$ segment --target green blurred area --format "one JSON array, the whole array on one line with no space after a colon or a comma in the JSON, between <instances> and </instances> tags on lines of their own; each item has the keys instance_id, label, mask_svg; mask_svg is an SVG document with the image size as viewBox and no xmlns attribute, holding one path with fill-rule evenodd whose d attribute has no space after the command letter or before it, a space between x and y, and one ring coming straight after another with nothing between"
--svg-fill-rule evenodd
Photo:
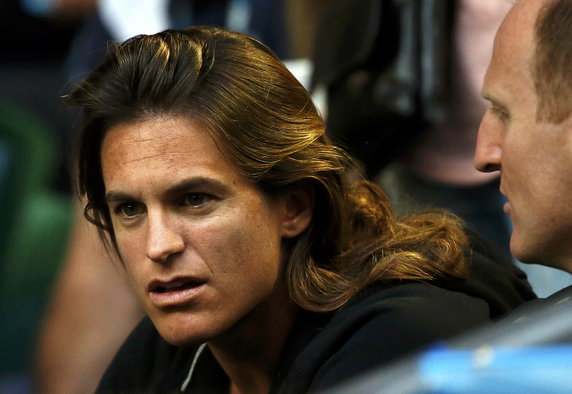
<instances>
[{"instance_id":1,"label":"green blurred area","mask_svg":"<svg viewBox=\"0 0 572 394\"><path fill-rule=\"evenodd\" d=\"M0 102L0 350L0 377L27 373L30 369L36 344L37 334L55 277L65 252L72 215L71 197L54 191L49 184L58 159L54 135L43 121L24 108Z\"/></svg>"}]
</instances>

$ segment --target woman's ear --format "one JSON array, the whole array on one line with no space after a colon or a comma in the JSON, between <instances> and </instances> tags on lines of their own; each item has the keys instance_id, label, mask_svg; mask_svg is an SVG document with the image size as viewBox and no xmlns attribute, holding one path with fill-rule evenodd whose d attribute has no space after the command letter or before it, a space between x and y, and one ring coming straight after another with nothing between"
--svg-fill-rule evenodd
<instances>
[{"instance_id":1,"label":"woman's ear","mask_svg":"<svg viewBox=\"0 0 572 394\"><path fill-rule=\"evenodd\" d=\"M283 213L281 226L282 232L282 236L286 238L292 238L297 236L303 232L310 225L312 218L314 206L314 195L312 185L308 182L301 181L287 188L280 197L283 205Z\"/></svg>"}]
</instances>

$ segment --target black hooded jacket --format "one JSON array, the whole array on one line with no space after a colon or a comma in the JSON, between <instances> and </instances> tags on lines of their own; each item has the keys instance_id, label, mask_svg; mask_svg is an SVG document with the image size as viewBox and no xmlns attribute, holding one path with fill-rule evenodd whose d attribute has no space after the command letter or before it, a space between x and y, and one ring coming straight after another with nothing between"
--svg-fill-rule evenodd
<instances>
[{"instance_id":1,"label":"black hooded jacket","mask_svg":"<svg viewBox=\"0 0 572 394\"><path fill-rule=\"evenodd\" d=\"M524 274L502 255L490 255L487 251L493 250L486 245L474 244L470 259L471 269L467 280L445 279L433 282L411 282L377 283L368 287L337 311L330 313L316 313L300 311L283 351L271 389L271 393L300 393L325 391L335 385L415 351L428 347L485 323L501 317L526 301L535 298ZM153 392L228 393L229 380L206 346L175 347L163 340L149 319L145 317L121 348L101 381L98 392L105 393L132 392Z\"/></svg>"}]
</instances>

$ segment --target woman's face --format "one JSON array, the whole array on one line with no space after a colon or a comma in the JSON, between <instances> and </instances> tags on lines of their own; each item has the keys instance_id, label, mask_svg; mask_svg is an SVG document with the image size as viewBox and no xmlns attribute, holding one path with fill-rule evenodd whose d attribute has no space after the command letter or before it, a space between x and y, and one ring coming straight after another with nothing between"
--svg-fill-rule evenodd
<instances>
[{"instance_id":1,"label":"woman's face","mask_svg":"<svg viewBox=\"0 0 572 394\"><path fill-rule=\"evenodd\" d=\"M298 235L308 225L293 226L292 219L296 213L288 196L269 197L239 172L217 147L210 134L187 119L174 117L157 117L145 121L120 124L111 128L104 139L101 151L103 175L107 201L120 254L124 262L131 284L144 308L162 336L172 344L180 345L207 341L241 327L247 330L268 322L273 316L284 314L286 306L292 311L284 278L281 248L282 238Z\"/></svg>"}]
</instances>

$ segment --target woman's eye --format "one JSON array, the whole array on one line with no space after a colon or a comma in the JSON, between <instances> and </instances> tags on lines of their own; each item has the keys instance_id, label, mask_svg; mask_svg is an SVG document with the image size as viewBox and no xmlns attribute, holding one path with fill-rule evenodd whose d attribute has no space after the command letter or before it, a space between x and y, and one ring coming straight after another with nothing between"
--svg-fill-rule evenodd
<instances>
[{"instance_id":1,"label":"woman's eye","mask_svg":"<svg viewBox=\"0 0 572 394\"><path fill-rule=\"evenodd\" d=\"M141 204L133 203L126 203L119 205L116 210L117 213L125 217L126 217L130 218L142 213L143 212L143 208Z\"/></svg>"},{"instance_id":2,"label":"woman's eye","mask_svg":"<svg viewBox=\"0 0 572 394\"><path fill-rule=\"evenodd\" d=\"M194 207L198 207L202 206L206 204L211 200L210 196L207 195L202 193L189 193L184 196L183 203L183 205Z\"/></svg>"}]
</instances>

